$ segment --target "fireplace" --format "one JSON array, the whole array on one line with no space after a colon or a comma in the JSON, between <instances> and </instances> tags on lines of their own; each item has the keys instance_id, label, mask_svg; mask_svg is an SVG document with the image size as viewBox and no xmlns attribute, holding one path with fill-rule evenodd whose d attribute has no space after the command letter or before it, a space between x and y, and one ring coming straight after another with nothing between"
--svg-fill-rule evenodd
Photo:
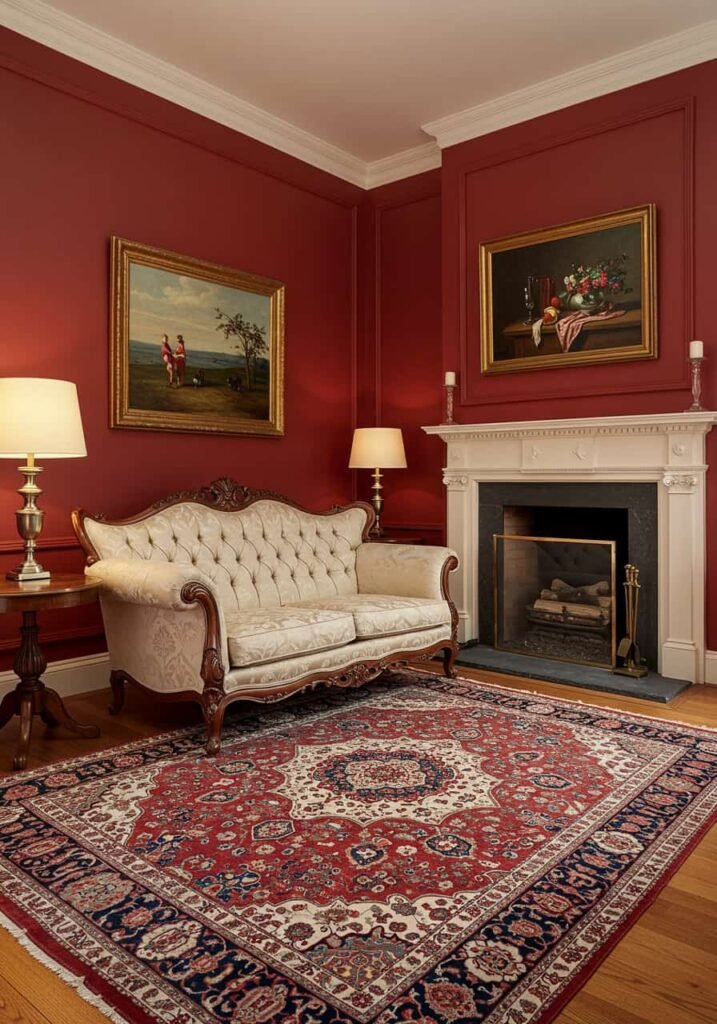
<instances>
[{"instance_id":1,"label":"fireplace","mask_svg":"<svg viewBox=\"0 0 717 1024\"><path fill-rule=\"evenodd\" d=\"M492 535L504 533L505 508L533 507L535 516L564 514L570 519L583 515L577 509L600 510L597 524L627 515L627 525L614 537L617 548L618 595L621 599L620 571L629 560L640 568L642 584L638 638L643 655L666 678L704 682L705 660L704 606L706 553L705 478L705 437L717 419L717 413L699 412L478 424L445 424L423 428L447 442L444 482L447 489L447 542L459 555L460 569L451 577L451 591L459 612L459 641L493 640L492 603ZM602 494L613 495L626 485L648 488L650 506L642 507L642 497L597 505L594 496L566 506L564 495L555 489L567 484L573 486L602 484ZM484 514L491 515L490 485L534 485L558 496L543 499L505 498L493 506L493 522L483 528ZM590 528L580 524L578 538L602 538ZM533 535L548 536L553 530L533 527ZM575 537L563 526L557 536Z\"/></svg>"},{"instance_id":2,"label":"fireplace","mask_svg":"<svg viewBox=\"0 0 717 1024\"><path fill-rule=\"evenodd\" d=\"M584 562L591 542L611 543L614 547L617 584L610 587L615 609L615 629L619 640L626 632L625 612L621 585L626 563L635 564L640 571L641 594L637 641L649 668L657 671L658 575L657 544L657 486L652 483L608 483L538 482L481 483L478 517L478 638L481 643L500 646L495 640L496 626L494 606L494 537L505 534L563 538L563 548L553 545L543 551L547 573L550 562L547 551L552 552L556 578L568 577L568 582L580 585L580 559ZM612 668L612 658L566 657L569 661L599 663ZM605 580L604 561L602 580L587 580L593 566L589 560L583 569L584 586ZM570 540L583 542L571 547Z\"/></svg>"}]
</instances>

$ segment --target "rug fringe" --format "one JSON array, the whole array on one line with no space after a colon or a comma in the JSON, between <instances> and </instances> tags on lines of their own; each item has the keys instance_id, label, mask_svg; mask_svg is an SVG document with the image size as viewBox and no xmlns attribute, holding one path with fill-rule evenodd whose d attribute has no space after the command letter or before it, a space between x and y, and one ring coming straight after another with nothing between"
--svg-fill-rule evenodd
<instances>
[{"instance_id":1,"label":"rug fringe","mask_svg":"<svg viewBox=\"0 0 717 1024\"><path fill-rule=\"evenodd\" d=\"M35 944L25 931L0 911L0 927L7 931L33 958L51 971L74 990L85 1001L89 1003L105 1015L115 1024L127 1024L126 1018L122 1016L115 1010L100 996L93 992L86 986L84 978L73 973L53 959Z\"/></svg>"}]
</instances>

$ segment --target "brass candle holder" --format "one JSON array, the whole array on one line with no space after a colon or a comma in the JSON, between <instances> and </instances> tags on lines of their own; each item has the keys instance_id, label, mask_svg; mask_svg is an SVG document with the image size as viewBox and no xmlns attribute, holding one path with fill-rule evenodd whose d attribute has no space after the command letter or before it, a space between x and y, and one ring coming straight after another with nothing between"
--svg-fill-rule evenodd
<instances>
[{"instance_id":1,"label":"brass candle holder","mask_svg":"<svg viewBox=\"0 0 717 1024\"><path fill-rule=\"evenodd\" d=\"M446 398L446 410L444 424L454 424L454 395L456 388L456 384L445 384Z\"/></svg>"},{"instance_id":2,"label":"brass candle holder","mask_svg":"<svg viewBox=\"0 0 717 1024\"><path fill-rule=\"evenodd\" d=\"M641 678L648 674L648 668L643 664L636 639L639 603L639 594L641 587L639 580L639 568L628 563L625 567L625 574L626 578L623 584L625 594L627 635L623 638L618 646L617 655L623 659L623 664L613 669L613 673L628 676L634 678Z\"/></svg>"},{"instance_id":3,"label":"brass candle holder","mask_svg":"<svg viewBox=\"0 0 717 1024\"><path fill-rule=\"evenodd\" d=\"M689 359L691 371L691 379L692 405L685 411L692 412L704 411L701 401L702 380L701 379L704 356L692 357Z\"/></svg>"}]
</instances>

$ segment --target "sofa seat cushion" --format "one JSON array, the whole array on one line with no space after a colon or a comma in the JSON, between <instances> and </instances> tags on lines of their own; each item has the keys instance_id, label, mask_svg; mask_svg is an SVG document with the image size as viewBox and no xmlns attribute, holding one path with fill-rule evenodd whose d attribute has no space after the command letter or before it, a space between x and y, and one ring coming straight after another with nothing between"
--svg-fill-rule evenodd
<instances>
[{"instance_id":1,"label":"sofa seat cushion","mask_svg":"<svg viewBox=\"0 0 717 1024\"><path fill-rule=\"evenodd\" d=\"M331 649L351 643L356 637L353 618L349 610L340 610L289 606L247 611L226 618L229 659L232 668L255 665Z\"/></svg>"},{"instance_id":2,"label":"sofa seat cushion","mask_svg":"<svg viewBox=\"0 0 717 1024\"><path fill-rule=\"evenodd\" d=\"M451 623L450 607L446 601L429 598L418 598L377 594L353 594L301 602L291 607L321 609L350 613L353 617L356 635L360 639L376 638L427 629Z\"/></svg>"}]
</instances>

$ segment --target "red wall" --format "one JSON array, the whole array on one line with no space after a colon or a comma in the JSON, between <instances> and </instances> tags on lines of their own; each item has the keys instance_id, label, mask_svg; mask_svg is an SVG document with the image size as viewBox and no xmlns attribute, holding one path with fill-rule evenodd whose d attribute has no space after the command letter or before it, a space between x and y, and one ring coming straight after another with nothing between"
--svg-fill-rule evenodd
<instances>
[{"instance_id":1,"label":"red wall","mask_svg":"<svg viewBox=\"0 0 717 1024\"><path fill-rule=\"evenodd\" d=\"M322 508L350 497L351 479L346 464L354 418L354 381L357 305L355 290L357 205L361 191L291 158L6 31L0 31L0 109L2 224L0 239L1 376L62 376L77 382L88 447L87 459L47 461L41 484L45 490L44 559L51 568L80 568L83 560L72 538L68 512L78 504L115 516L135 511L162 494L229 474L250 486L277 489L312 507ZM108 353L109 237L113 234L279 279L286 284L286 379L285 436L281 439L189 435L108 429ZM0 572L17 561L19 549L13 518L20 478L12 461L0 462ZM53 658L83 651L60 644L75 635L96 639L100 620L87 613L53 613L44 624L46 637L60 645L48 652ZM0 652L13 646L16 623L0 616Z\"/></svg>"},{"instance_id":2,"label":"red wall","mask_svg":"<svg viewBox=\"0 0 717 1024\"><path fill-rule=\"evenodd\" d=\"M437 359L434 312L440 295L436 247L438 214L435 198L414 199L418 187L430 191L429 174L390 187L392 203L379 219L378 243L384 259L377 261L377 308L384 311L377 331L379 412L388 426L389 416L410 426L439 421L442 370L459 370L460 393L456 416L458 422L482 422L684 410L690 404L687 347L690 338L704 338L708 357L703 401L711 409L717 401L717 336L714 330L714 247L717 236L717 62L712 62L478 138L444 151L442 173L442 364ZM481 241L647 203L657 204L659 359L652 361L538 371L483 377L480 373L478 250ZM419 441L415 429L406 436L425 461L416 476L419 494L405 493L428 518L443 521L444 498L439 469L445 454L442 443ZM717 542L708 530L708 646L717 649ZM709 474L708 521L717 516L717 472ZM716 461L717 437L709 437L708 461ZM390 478L391 495L399 491L398 471ZM395 519L392 495L388 519ZM377 204L388 198L377 189Z\"/></svg>"},{"instance_id":3,"label":"red wall","mask_svg":"<svg viewBox=\"0 0 717 1024\"><path fill-rule=\"evenodd\" d=\"M441 414L441 290L441 219L440 174L438 170L372 190L365 253L371 271L366 275L371 290L365 300L370 309L360 358L360 423L402 427L407 459L407 470L386 470L384 481L386 500L384 523L394 532L402 531L441 544L444 530L444 497L440 483L443 454L439 445L420 430L421 426L439 421ZM361 497L370 494L369 474L360 474Z\"/></svg>"}]
</instances>

